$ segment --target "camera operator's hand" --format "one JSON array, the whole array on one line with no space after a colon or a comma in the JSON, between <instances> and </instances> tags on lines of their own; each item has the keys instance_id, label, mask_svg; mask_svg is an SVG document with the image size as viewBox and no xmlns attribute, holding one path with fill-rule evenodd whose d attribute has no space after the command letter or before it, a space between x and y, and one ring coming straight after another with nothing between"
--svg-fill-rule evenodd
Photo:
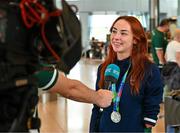
<instances>
[{"instance_id":1,"label":"camera operator's hand","mask_svg":"<svg viewBox=\"0 0 180 133\"><path fill-rule=\"evenodd\" d=\"M99 94L95 96L94 103L99 106L103 108L110 106L112 101L113 95L111 91L102 89L100 89L96 92Z\"/></svg>"}]
</instances>

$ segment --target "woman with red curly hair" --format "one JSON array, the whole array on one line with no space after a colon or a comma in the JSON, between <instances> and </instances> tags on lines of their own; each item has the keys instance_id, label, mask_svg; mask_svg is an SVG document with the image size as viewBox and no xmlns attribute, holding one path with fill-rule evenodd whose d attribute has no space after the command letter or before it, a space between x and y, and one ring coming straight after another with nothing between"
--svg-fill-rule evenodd
<instances>
[{"instance_id":1,"label":"woman with red curly hair","mask_svg":"<svg viewBox=\"0 0 180 133\"><path fill-rule=\"evenodd\" d=\"M148 127L149 129L156 124L157 118L160 108L159 104L161 103L162 99L163 89L163 85L158 67L153 63L151 61L148 56L148 45L146 35L142 26L140 22L135 17L129 16L120 16L115 20L110 29L111 34L110 39L109 52L104 62L99 66L97 76L96 86L96 90L104 87L105 76L104 75L106 69L109 64L113 64L117 65L120 69L120 74L117 82L114 88L111 85L110 89L114 92L114 97L111 106L107 108L104 108L102 112L98 106L94 105L92 112L91 120L90 125L90 132L144 132Z\"/></svg>"}]
</instances>

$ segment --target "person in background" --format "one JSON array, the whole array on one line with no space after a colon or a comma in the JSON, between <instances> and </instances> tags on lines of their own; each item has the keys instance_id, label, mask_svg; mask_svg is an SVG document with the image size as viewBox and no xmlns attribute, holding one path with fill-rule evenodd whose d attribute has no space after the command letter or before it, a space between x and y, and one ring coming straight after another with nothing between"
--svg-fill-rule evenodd
<instances>
[{"instance_id":1,"label":"person in background","mask_svg":"<svg viewBox=\"0 0 180 133\"><path fill-rule=\"evenodd\" d=\"M173 39L174 37L175 31L177 27L177 19L172 17L170 20L170 24L169 28L170 34L170 38Z\"/></svg>"},{"instance_id":2,"label":"person in background","mask_svg":"<svg viewBox=\"0 0 180 133\"><path fill-rule=\"evenodd\" d=\"M162 74L164 81L165 85L164 92L164 99L168 94L168 96L174 94L172 95L176 95L175 90L180 90L180 29L176 29L174 33L174 36L173 40L169 42L167 48L166 53L165 57L166 56L167 63L164 66L162 70Z\"/></svg>"},{"instance_id":3,"label":"person in background","mask_svg":"<svg viewBox=\"0 0 180 133\"><path fill-rule=\"evenodd\" d=\"M154 61L158 66L161 72L163 66L166 62L165 57L165 53L168 42L168 37L167 33L169 30L169 23L170 25L169 19L163 19L158 27L152 31L151 36L151 48L152 56Z\"/></svg>"},{"instance_id":4,"label":"person in background","mask_svg":"<svg viewBox=\"0 0 180 133\"><path fill-rule=\"evenodd\" d=\"M92 110L90 125L90 132L145 132L151 130L152 127L156 125L157 117L160 110L160 104L162 100L163 86L160 73L158 67L154 63L150 61L148 54L148 48L147 39L143 28L140 22L135 17L131 16L120 16L115 20L110 29L111 34L110 39L109 52L104 62L99 66L97 74L96 88L97 92L99 89L104 87L105 79L104 73L108 65L113 63L120 67L120 75L117 82L115 86L111 86L111 90L114 95L112 105L106 108L100 113L100 107L95 105Z\"/></svg>"},{"instance_id":5,"label":"person in background","mask_svg":"<svg viewBox=\"0 0 180 133\"><path fill-rule=\"evenodd\" d=\"M166 60L169 62L176 62L180 67L180 29L176 29L174 33L174 39L168 43L168 44L166 52Z\"/></svg>"}]
</instances>

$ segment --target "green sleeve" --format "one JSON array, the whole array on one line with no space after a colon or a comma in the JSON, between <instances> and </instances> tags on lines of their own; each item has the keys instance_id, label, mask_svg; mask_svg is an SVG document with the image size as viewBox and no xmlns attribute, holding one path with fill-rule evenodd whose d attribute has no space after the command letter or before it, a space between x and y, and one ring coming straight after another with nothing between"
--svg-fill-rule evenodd
<instances>
[{"instance_id":1,"label":"green sleeve","mask_svg":"<svg viewBox=\"0 0 180 133\"><path fill-rule=\"evenodd\" d=\"M56 83L58 76L58 70L54 68L50 70L46 69L48 70L42 70L36 73L35 76L38 80L38 85L39 89L46 90L50 89L52 87L54 87L52 86Z\"/></svg>"},{"instance_id":2,"label":"green sleeve","mask_svg":"<svg viewBox=\"0 0 180 133\"><path fill-rule=\"evenodd\" d=\"M156 34L153 38L153 42L155 49L158 48L163 48L163 41L164 41L163 37L160 33L156 33Z\"/></svg>"}]
</instances>

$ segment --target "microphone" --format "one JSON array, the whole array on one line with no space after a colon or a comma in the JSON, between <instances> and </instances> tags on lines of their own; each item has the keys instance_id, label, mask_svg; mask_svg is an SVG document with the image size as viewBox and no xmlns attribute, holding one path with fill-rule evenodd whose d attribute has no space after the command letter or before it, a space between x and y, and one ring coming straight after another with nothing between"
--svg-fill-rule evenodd
<instances>
[{"instance_id":1,"label":"microphone","mask_svg":"<svg viewBox=\"0 0 180 133\"><path fill-rule=\"evenodd\" d=\"M105 79L104 88L109 90L111 85L112 85L112 84L117 82L120 74L120 69L117 65L113 64L109 64L106 69L105 72L104 77L105 75Z\"/></svg>"},{"instance_id":2,"label":"microphone","mask_svg":"<svg viewBox=\"0 0 180 133\"><path fill-rule=\"evenodd\" d=\"M109 64L106 69L104 75L105 76L104 89L110 90L110 88L112 84L117 82L120 74L120 69L117 65L113 64ZM100 108L100 112L104 111L102 110L104 109Z\"/></svg>"}]
</instances>

